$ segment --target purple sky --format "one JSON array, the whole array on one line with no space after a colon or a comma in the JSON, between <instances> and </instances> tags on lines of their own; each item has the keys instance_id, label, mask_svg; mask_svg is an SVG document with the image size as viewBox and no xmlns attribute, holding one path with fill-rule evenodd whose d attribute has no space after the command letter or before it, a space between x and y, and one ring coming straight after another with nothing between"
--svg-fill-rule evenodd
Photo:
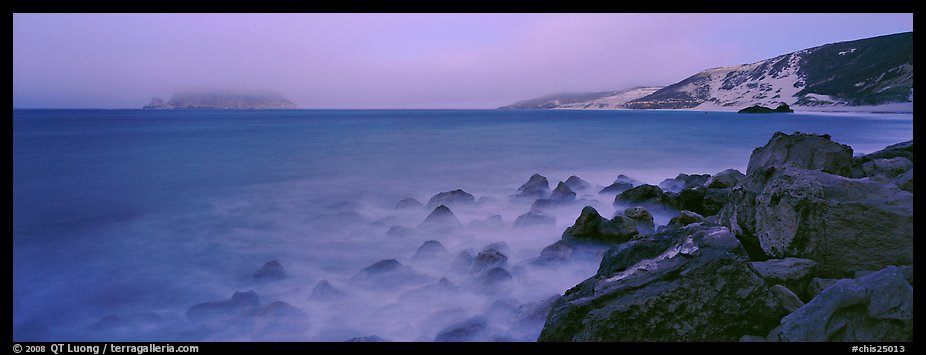
<instances>
[{"instance_id":1,"label":"purple sky","mask_svg":"<svg viewBox=\"0 0 926 355\"><path fill-rule=\"evenodd\" d=\"M13 107L68 107L139 108L155 96L169 97L178 88L233 88L278 91L303 108L492 108L523 99L560 92L617 90L642 85L668 85L706 68L748 63L812 46L913 30L913 14L13 14Z\"/></svg>"}]
</instances>

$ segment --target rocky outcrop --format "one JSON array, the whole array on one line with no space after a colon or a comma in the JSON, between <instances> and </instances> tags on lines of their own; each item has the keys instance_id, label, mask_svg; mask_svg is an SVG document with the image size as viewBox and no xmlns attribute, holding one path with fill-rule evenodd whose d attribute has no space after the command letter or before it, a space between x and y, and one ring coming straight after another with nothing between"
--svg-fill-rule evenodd
<instances>
[{"instance_id":1,"label":"rocky outcrop","mask_svg":"<svg viewBox=\"0 0 926 355\"><path fill-rule=\"evenodd\" d=\"M888 342L913 341L913 288L900 268L890 266L880 271L857 279L843 279L827 288L807 304L780 320L780 327L769 335L769 340L784 341L830 341L853 342L867 341Z\"/></svg>"},{"instance_id":2,"label":"rocky outcrop","mask_svg":"<svg viewBox=\"0 0 926 355\"><path fill-rule=\"evenodd\" d=\"M786 104L783 103L774 109L760 105L756 105L742 109L736 112L741 114L745 113L747 114L754 113L792 113L795 111Z\"/></svg>"},{"instance_id":3,"label":"rocky outcrop","mask_svg":"<svg viewBox=\"0 0 926 355\"><path fill-rule=\"evenodd\" d=\"M626 216L617 216L610 220L601 216L592 206L585 206L573 226L567 228L562 235L562 239L571 239L612 243L620 243L628 240L639 233L637 229L635 220Z\"/></svg>"},{"instance_id":4,"label":"rocky outcrop","mask_svg":"<svg viewBox=\"0 0 926 355\"><path fill-rule=\"evenodd\" d=\"M664 229L652 237L633 240L614 246L605 254L597 274L569 290L554 305L539 336L539 341L735 341L748 334L764 334L774 327L784 312L764 280L752 270L745 252L738 240L725 227L703 223Z\"/></svg>"},{"instance_id":5,"label":"rocky outcrop","mask_svg":"<svg viewBox=\"0 0 926 355\"><path fill-rule=\"evenodd\" d=\"M426 208L431 209L441 205L448 206L456 206L469 205L475 203L475 197L461 189L457 189L451 191L441 192L431 197L426 207Z\"/></svg>"},{"instance_id":6,"label":"rocky outcrop","mask_svg":"<svg viewBox=\"0 0 926 355\"><path fill-rule=\"evenodd\" d=\"M255 272L252 276L255 280L262 281L269 281L280 280L286 278L286 273L283 267L278 260L273 260L264 264L260 269Z\"/></svg>"},{"instance_id":7,"label":"rocky outcrop","mask_svg":"<svg viewBox=\"0 0 926 355\"><path fill-rule=\"evenodd\" d=\"M704 187L712 189L720 189L729 188L734 186L746 176L736 169L728 169L711 176L703 185Z\"/></svg>"},{"instance_id":8,"label":"rocky outcrop","mask_svg":"<svg viewBox=\"0 0 926 355\"><path fill-rule=\"evenodd\" d=\"M518 199L534 200L539 199L547 198L550 194L549 182L548 182L547 178L539 174L533 174L529 179L529 180L520 186L513 198Z\"/></svg>"},{"instance_id":9,"label":"rocky outcrop","mask_svg":"<svg viewBox=\"0 0 926 355\"><path fill-rule=\"evenodd\" d=\"M858 270L880 269L888 265L901 265L913 263L912 194L893 185L866 179L847 178L833 173L849 174L853 165L852 148L830 141L829 137L798 133L788 135L777 132L765 146L753 151L745 179L732 190L730 199L721 212L720 220L736 234L755 258L779 258L794 257L811 259L818 263L818 271L822 277L842 277L851 275Z\"/></svg>"}]
</instances>

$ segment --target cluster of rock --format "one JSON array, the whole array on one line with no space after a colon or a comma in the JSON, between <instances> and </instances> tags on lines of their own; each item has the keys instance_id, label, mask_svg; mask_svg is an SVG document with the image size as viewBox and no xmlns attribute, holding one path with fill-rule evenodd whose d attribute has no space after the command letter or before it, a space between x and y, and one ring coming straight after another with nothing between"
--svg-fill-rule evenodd
<instances>
[{"instance_id":1,"label":"cluster of rock","mask_svg":"<svg viewBox=\"0 0 926 355\"><path fill-rule=\"evenodd\" d=\"M554 304L538 340L547 341L912 341L913 303L912 273L913 251L912 141L894 145L875 153L853 158L852 148L831 141L829 136L797 133L790 135L778 132L763 146L753 152L745 175L731 169L709 177L680 175L657 186L643 184L624 190L614 198L617 205L637 204L682 211L653 234L642 233L640 223L628 221L630 210L609 221L589 207L585 208L573 227L566 230L562 240L544 250L550 261L568 256L573 239L592 239L608 245L596 275L568 290Z\"/></svg>"}]
</instances>

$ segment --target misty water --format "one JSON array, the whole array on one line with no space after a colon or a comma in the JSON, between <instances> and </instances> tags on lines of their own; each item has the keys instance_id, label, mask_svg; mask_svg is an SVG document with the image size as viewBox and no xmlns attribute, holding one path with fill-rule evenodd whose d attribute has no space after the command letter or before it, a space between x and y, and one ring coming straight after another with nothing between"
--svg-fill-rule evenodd
<instances>
[{"instance_id":1,"label":"misty water","mask_svg":"<svg viewBox=\"0 0 926 355\"><path fill-rule=\"evenodd\" d=\"M430 341L449 326L463 322L482 334L476 339L532 341L538 336L545 315L534 314L538 306L597 272L597 259L543 266L532 263L542 248L556 241L587 204L609 217L621 209L613 206L614 194L598 194L621 173L651 185L681 173L715 173L731 167L744 172L750 153L778 131L824 133L864 154L912 138L912 115L741 115L730 113L657 111L345 110L243 111L13 110L13 336L15 341L342 340L373 335L393 341ZM544 210L556 224L515 227L512 222L530 209L530 201L513 201L509 198L534 172L548 177L551 187L575 174L594 186L576 193L581 201ZM459 189L475 195L476 203L449 206L463 226L451 228L417 228L434 207L395 208L398 201L409 196L426 205L434 194ZM512 279L499 287L486 287L481 273L459 265L458 254L467 251L473 255L496 242ZM259 296L257 316L230 315L208 320L186 315L195 304L228 300L234 293L253 290ZM387 258L403 264L394 277L356 276L365 268ZM255 280L254 273L270 260L279 260L287 276L280 280ZM427 240L438 240L448 251L432 259L412 257ZM343 293L327 299L311 295L321 279ZM656 215L656 224L665 224L670 215ZM487 217L500 215L502 223Z\"/></svg>"}]
</instances>

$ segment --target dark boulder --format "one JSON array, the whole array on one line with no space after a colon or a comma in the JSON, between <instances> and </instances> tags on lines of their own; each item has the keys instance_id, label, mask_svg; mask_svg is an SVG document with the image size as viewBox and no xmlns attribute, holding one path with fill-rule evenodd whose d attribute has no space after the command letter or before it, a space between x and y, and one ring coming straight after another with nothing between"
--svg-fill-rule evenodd
<instances>
[{"instance_id":1,"label":"dark boulder","mask_svg":"<svg viewBox=\"0 0 926 355\"><path fill-rule=\"evenodd\" d=\"M470 273L473 274L481 273L489 269L496 267L501 267L503 268L507 266L507 256L499 251L494 249L485 249L478 253L473 259L472 265L470 269Z\"/></svg>"},{"instance_id":2,"label":"dark boulder","mask_svg":"<svg viewBox=\"0 0 926 355\"><path fill-rule=\"evenodd\" d=\"M540 211L554 207L558 203L551 199L538 199L533 202L530 208L531 211Z\"/></svg>"},{"instance_id":3,"label":"dark boulder","mask_svg":"<svg viewBox=\"0 0 926 355\"><path fill-rule=\"evenodd\" d=\"M796 132L790 135L777 131L765 146L757 148L752 152L747 169L746 175L762 174L767 171L775 169L793 168L807 170L822 171L847 177L853 165L853 151L851 147L831 141L829 135L819 135Z\"/></svg>"},{"instance_id":4,"label":"dark boulder","mask_svg":"<svg viewBox=\"0 0 926 355\"><path fill-rule=\"evenodd\" d=\"M473 195L468 193L461 189L457 189L451 191L441 192L433 196L429 201L426 207L429 209L442 205L447 206L455 206L470 205L476 202Z\"/></svg>"},{"instance_id":5,"label":"dark boulder","mask_svg":"<svg viewBox=\"0 0 926 355\"><path fill-rule=\"evenodd\" d=\"M726 228L715 225L693 225L688 227L665 229L652 237L632 240L613 247L606 253L597 274L569 290L555 303L540 334L539 341L735 341L748 334L767 334L784 313L763 279L753 272L745 252L739 242Z\"/></svg>"},{"instance_id":6,"label":"dark boulder","mask_svg":"<svg viewBox=\"0 0 926 355\"><path fill-rule=\"evenodd\" d=\"M283 267L278 260L273 260L264 264L259 270L255 272L252 276L255 280L264 281L271 281L284 279L287 275Z\"/></svg>"},{"instance_id":7,"label":"dark boulder","mask_svg":"<svg viewBox=\"0 0 926 355\"><path fill-rule=\"evenodd\" d=\"M576 193L566 184L563 182L559 182L556 187L550 195L550 199L556 203L566 203L575 201L576 197Z\"/></svg>"},{"instance_id":8,"label":"dark boulder","mask_svg":"<svg viewBox=\"0 0 926 355\"><path fill-rule=\"evenodd\" d=\"M610 185L606 187L599 191L599 194L619 194L634 187L632 184L624 182L615 182Z\"/></svg>"},{"instance_id":9,"label":"dark boulder","mask_svg":"<svg viewBox=\"0 0 926 355\"><path fill-rule=\"evenodd\" d=\"M591 188L590 184L577 176L573 175L568 178L565 183L571 190L576 191L580 191L585 190Z\"/></svg>"},{"instance_id":10,"label":"dark boulder","mask_svg":"<svg viewBox=\"0 0 926 355\"><path fill-rule=\"evenodd\" d=\"M537 211L530 211L517 217L513 224L513 227L518 227L545 226L543 225L550 226L555 225L556 222L555 217L546 215L541 212Z\"/></svg>"},{"instance_id":11,"label":"dark boulder","mask_svg":"<svg viewBox=\"0 0 926 355\"><path fill-rule=\"evenodd\" d=\"M894 178L905 173L913 168L913 162L908 159L901 157L896 157L889 159L876 159L866 162L861 165L861 169L865 177L873 177Z\"/></svg>"},{"instance_id":12,"label":"dark boulder","mask_svg":"<svg viewBox=\"0 0 926 355\"><path fill-rule=\"evenodd\" d=\"M795 112L787 104L783 103L774 109L773 109L756 104L756 105L739 110L736 112L742 114L763 113L791 113Z\"/></svg>"},{"instance_id":13,"label":"dark boulder","mask_svg":"<svg viewBox=\"0 0 926 355\"><path fill-rule=\"evenodd\" d=\"M398 201L395 206L395 209L403 210L404 209L414 209L421 208L422 206L421 202L413 198L407 197L409 198L404 198Z\"/></svg>"},{"instance_id":14,"label":"dark boulder","mask_svg":"<svg viewBox=\"0 0 926 355\"><path fill-rule=\"evenodd\" d=\"M734 186L746 176L736 169L728 169L711 176L703 185L704 187L714 189L722 189L732 187Z\"/></svg>"},{"instance_id":15,"label":"dark boulder","mask_svg":"<svg viewBox=\"0 0 926 355\"><path fill-rule=\"evenodd\" d=\"M671 219L668 224L670 226L684 227L690 224L696 223L700 223L705 221L704 217L694 212L690 211L685 211L683 210L676 216Z\"/></svg>"},{"instance_id":16,"label":"dark boulder","mask_svg":"<svg viewBox=\"0 0 926 355\"><path fill-rule=\"evenodd\" d=\"M337 300L342 298L346 295L344 292L335 288L331 285L329 281L323 279L316 284L313 289L309 298L310 299L316 301L320 301L324 302Z\"/></svg>"},{"instance_id":17,"label":"dark boulder","mask_svg":"<svg viewBox=\"0 0 926 355\"><path fill-rule=\"evenodd\" d=\"M610 220L601 216L592 206L585 206L573 226L567 228L562 235L562 239L573 239L614 243L620 243L628 240L639 233L637 229L635 220L625 216L618 216Z\"/></svg>"},{"instance_id":18,"label":"dark boulder","mask_svg":"<svg viewBox=\"0 0 926 355\"><path fill-rule=\"evenodd\" d=\"M890 159L900 157L913 161L913 140L891 145L881 150L856 158L854 165L856 166L860 166L867 162L878 159Z\"/></svg>"},{"instance_id":19,"label":"dark boulder","mask_svg":"<svg viewBox=\"0 0 926 355\"><path fill-rule=\"evenodd\" d=\"M365 287L376 288L387 288L415 283L419 283L425 281L427 277L413 270L410 266L404 265L394 259L381 260L361 270L350 279L351 283Z\"/></svg>"},{"instance_id":20,"label":"dark boulder","mask_svg":"<svg viewBox=\"0 0 926 355\"><path fill-rule=\"evenodd\" d=\"M803 306L804 306L804 302L791 290L783 285L778 284L770 287L771 294L776 298L783 310L787 313L793 312Z\"/></svg>"},{"instance_id":21,"label":"dark boulder","mask_svg":"<svg viewBox=\"0 0 926 355\"><path fill-rule=\"evenodd\" d=\"M640 206L634 206L624 210L623 215L633 220L639 235L651 235L655 232L654 217L645 207Z\"/></svg>"},{"instance_id":22,"label":"dark boulder","mask_svg":"<svg viewBox=\"0 0 926 355\"><path fill-rule=\"evenodd\" d=\"M517 193L512 197L519 199L524 199L533 200L547 198L550 194L549 182L546 177L538 174L533 174L528 181L523 184L518 188Z\"/></svg>"},{"instance_id":23,"label":"dark boulder","mask_svg":"<svg viewBox=\"0 0 926 355\"><path fill-rule=\"evenodd\" d=\"M848 279L840 280L824 290L807 304L781 319L779 329L769 335L769 339L792 342L796 341L883 342L894 342L913 341L913 288L900 268L890 266L882 270L858 279Z\"/></svg>"},{"instance_id":24,"label":"dark boulder","mask_svg":"<svg viewBox=\"0 0 926 355\"><path fill-rule=\"evenodd\" d=\"M423 243L416 251L412 257L412 260L418 261L444 259L449 256L449 251L438 241L430 240Z\"/></svg>"},{"instance_id":25,"label":"dark boulder","mask_svg":"<svg viewBox=\"0 0 926 355\"><path fill-rule=\"evenodd\" d=\"M429 214L421 224L421 227L431 228L450 227L460 227L463 225L450 209L444 205L439 205Z\"/></svg>"},{"instance_id":26,"label":"dark boulder","mask_svg":"<svg viewBox=\"0 0 926 355\"><path fill-rule=\"evenodd\" d=\"M658 186L643 184L618 194L615 198L614 205L629 205L640 204L649 207L662 204L663 192Z\"/></svg>"}]
</instances>

